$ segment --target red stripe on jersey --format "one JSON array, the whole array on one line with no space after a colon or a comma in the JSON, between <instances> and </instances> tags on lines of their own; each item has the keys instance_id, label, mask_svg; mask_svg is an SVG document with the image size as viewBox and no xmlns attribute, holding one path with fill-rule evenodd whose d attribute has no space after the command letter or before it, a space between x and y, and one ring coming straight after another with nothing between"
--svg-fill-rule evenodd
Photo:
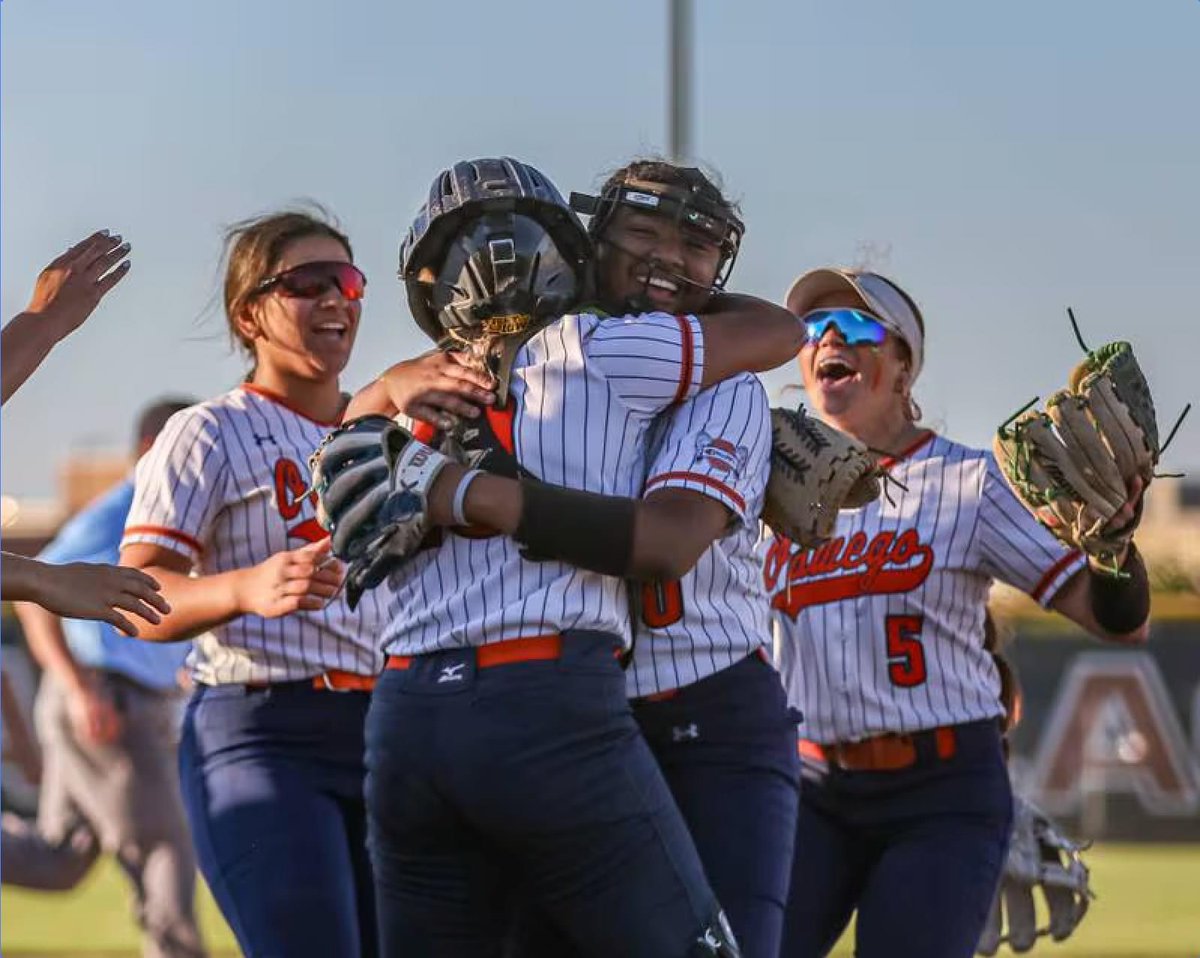
<instances>
[{"instance_id":1,"label":"red stripe on jersey","mask_svg":"<svg viewBox=\"0 0 1200 958\"><path fill-rule=\"evenodd\" d=\"M652 477L645 485L645 491L649 492L652 487L673 480L680 480L697 483L706 487L716 489L731 499L741 511L745 511L745 503L743 497L730 487L709 476L684 472L670 472Z\"/></svg>"},{"instance_id":2,"label":"red stripe on jersey","mask_svg":"<svg viewBox=\"0 0 1200 958\"><path fill-rule=\"evenodd\" d=\"M516 403L511 398L501 410L490 406L485 409L485 414L492 431L502 446L510 455L515 456L514 429L515 407Z\"/></svg>"},{"instance_id":3,"label":"red stripe on jersey","mask_svg":"<svg viewBox=\"0 0 1200 958\"><path fill-rule=\"evenodd\" d=\"M673 401L673 406L681 403L686 397L691 384L694 346L691 325L686 316L676 315L676 319L680 326L682 345L682 358L680 372L680 382Z\"/></svg>"},{"instance_id":4,"label":"red stripe on jersey","mask_svg":"<svg viewBox=\"0 0 1200 958\"><path fill-rule=\"evenodd\" d=\"M927 431L908 447L895 456L886 456L880 459L879 463L882 468L888 469L911 456L936 437L936 433L932 431Z\"/></svg>"},{"instance_id":5,"label":"red stripe on jersey","mask_svg":"<svg viewBox=\"0 0 1200 958\"><path fill-rule=\"evenodd\" d=\"M412 434L413 438L427 445L433 445L437 435L437 428L432 424L422 420L414 419L413 421Z\"/></svg>"},{"instance_id":6,"label":"red stripe on jersey","mask_svg":"<svg viewBox=\"0 0 1200 958\"><path fill-rule=\"evenodd\" d=\"M335 427L341 424L341 420L326 421L315 418L296 407L289 399L253 383L241 383L239 389L257 395L285 408L297 415L320 426Z\"/></svg>"},{"instance_id":7,"label":"red stripe on jersey","mask_svg":"<svg viewBox=\"0 0 1200 958\"><path fill-rule=\"evenodd\" d=\"M1075 548L1063 556L1044 574L1031 594L1032 599L1040 603L1047 589L1064 569L1078 558L1082 553Z\"/></svg>"},{"instance_id":8,"label":"red stripe on jersey","mask_svg":"<svg viewBox=\"0 0 1200 958\"><path fill-rule=\"evenodd\" d=\"M151 525L133 525L125 529L123 538L138 534L161 535L175 540L191 549L197 553L203 553L203 546L199 541L183 532L166 527Z\"/></svg>"}]
</instances>

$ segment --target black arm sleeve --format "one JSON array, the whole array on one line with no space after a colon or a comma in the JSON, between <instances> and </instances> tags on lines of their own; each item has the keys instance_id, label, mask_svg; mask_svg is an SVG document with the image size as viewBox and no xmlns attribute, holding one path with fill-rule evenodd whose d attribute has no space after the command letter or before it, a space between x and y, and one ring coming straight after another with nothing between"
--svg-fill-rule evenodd
<instances>
[{"instance_id":1,"label":"black arm sleeve","mask_svg":"<svg viewBox=\"0 0 1200 958\"><path fill-rule=\"evenodd\" d=\"M1146 566L1132 542L1120 577L1095 572L1089 565L1091 610L1098 624L1106 630L1115 634L1124 634L1132 632L1141 626L1149 616L1150 606L1150 592Z\"/></svg>"},{"instance_id":2,"label":"black arm sleeve","mask_svg":"<svg viewBox=\"0 0 1200 958\"><path fill-rule=\"evenodd\" d=\"M525 548L527 558L538 560L553 559L605 575L626 577L632 557L637 500L573 490L524 478L521 482L523 499L521 516L513 538Z\"/></svg>"}]
</instances>

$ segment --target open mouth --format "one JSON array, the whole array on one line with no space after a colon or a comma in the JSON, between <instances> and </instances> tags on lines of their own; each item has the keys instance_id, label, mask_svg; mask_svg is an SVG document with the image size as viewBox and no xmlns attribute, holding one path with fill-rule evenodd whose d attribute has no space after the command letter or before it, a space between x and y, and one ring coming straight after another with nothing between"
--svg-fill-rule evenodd
<instances>
[{"instance_id":1,"label":"open mouth","mask_svg":"<svg viewBox=\"0 0 1200 958\"><path fill-rule=\"evenodd\" d=\"M673 294L678 293L679 289L678 285L672 281L656 274L650 276L648 280L648 285L653 288L663 290Z\"/></svg>"},{"instance_id":2,"label":"open mouth","mask_svg":"<svg viewBox=\"0 0 1200 958\"><path fill-rule=\"evenodd\" d=\"M318 336L340 342L347 338L349 331L349 324L343 321L329 321L317 324L314 328L314 331Z\"/></svg>"},{"instance_id":3,"label":"open mouth","mask_svg":"<svg viewBox=\"0 0 1200 958\"><path fill-rule=\"evenodd\" d=\"M651 302L660 305L674 303L675 299L679 294L679 284L655 271L637 276L637 281L644 286L646 298Z\"/></svg>"},{"instance_id":4,"label":"open mouth","mask_svg":"<svg viewBox=\"0 0 1200 958\"><path fill-rule=\"evenodd\" d=\"M816 366L816 377L819 383L826 386L839 386L859 379L860 375L856 369L843 359L836 357L827 357L820 359Z\"/></svg>"}]
</instances>

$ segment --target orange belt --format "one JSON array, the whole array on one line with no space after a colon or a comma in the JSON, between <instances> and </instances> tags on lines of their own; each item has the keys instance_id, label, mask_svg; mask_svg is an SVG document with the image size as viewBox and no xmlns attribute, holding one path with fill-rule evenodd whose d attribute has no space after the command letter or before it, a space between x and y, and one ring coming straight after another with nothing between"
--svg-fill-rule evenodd
<instances>
[{"instance_id":1,"label":"orange belt","mask_svg":"<svg viewBox=\"0 0 1200 958\"><path fill-rule=\"evenodd\" d=\"M340 692L353 691L370 691L374 689L377 679L376 675L364 675L336 669L332 669L313 677L312 684L314 688Z\"/></svg>"},{"instance_id":2,"label":"orange belt","mask_svg":"<svg viewBox=\"0 0 1200 958\"><path fill-rule=\"evenodd\" d=\"M294 681L301 682L308 681L313 689L341 692L356 691L370 691L374 689L378 677L374 675L364 675L336 669L330 669L308 680L302 679ZM262 681L246 683L246 688L259 690L269 688L275 684L285 685L289 682L278 683Z\"/></svg>"},{"instance_id":3,"label":"orange belt","mask_svg":"<svg viewBox=\"0 0 1200 958\"><path fill-rule=\"evenodd\" d=\"M491 644L474 647L476 667L480 669L521 662L556 660L562 655L562 637L559 633L506 640ZM408 670L417 657L393 655L387 658L385 668L389 670Z\"/></svg>"},{"instance_id":4,"label":"orange belt","mask_svg":"<svg viewBox=\"0 0 1200 958\"><path fill-rule=\"evenodd\" d=\"M797 747L801 758L825 762L849 771L894 771L909 768L916 764L918 758L917 739L924 736L932 736L937 756L944 761L953 757L956 751L956 737L954 728L946 726L911 734L889 733L855 742L824 745L801 738Z\"/></svg>"}]
</instances>

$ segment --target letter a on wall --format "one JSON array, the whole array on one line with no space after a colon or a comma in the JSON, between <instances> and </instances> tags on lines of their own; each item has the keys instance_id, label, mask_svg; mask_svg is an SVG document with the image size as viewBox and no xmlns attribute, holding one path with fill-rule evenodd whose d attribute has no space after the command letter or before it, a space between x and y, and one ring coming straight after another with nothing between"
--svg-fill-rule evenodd
<instances>
[{"instance_id":1,"label":"letter a on wall","mask_svg":"<svg viewBox=\"0 0 1200 958\"><path fill-rule=\"evenodd\" d=\"M1085 788L1135 794L1147 812L1161 816L1189 815L1200 809L1200 773L1153 657L1144 652L1087 652L1076 657L1064 678L1039 745L1031 783L1039 802L1052 814L1071 814L1078 810Z\"/></svg>"}]
</instances>

